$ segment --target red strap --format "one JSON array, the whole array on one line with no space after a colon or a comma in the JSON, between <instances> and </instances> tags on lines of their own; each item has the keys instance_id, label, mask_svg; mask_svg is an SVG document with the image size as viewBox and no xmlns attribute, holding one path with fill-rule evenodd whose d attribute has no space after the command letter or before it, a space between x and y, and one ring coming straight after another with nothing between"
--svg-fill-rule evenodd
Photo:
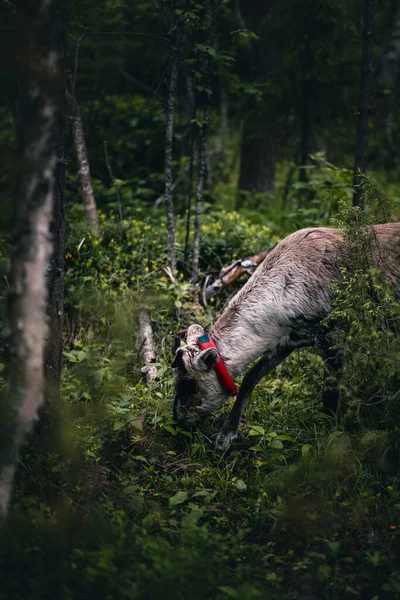
<instances>
[{"instance_id":1,"label":"red strap","mask_svg":"<svg viewBox=\"0 0 400 600\"><path fill-rule=\"evenodd\" d=\"M211 347L216 349L219 356L219 360L214 368L219 381L224 390L232 397L237 395L238 389L233 379L229 373L214 341L210 335L208 341L201 341L201 337L197 339L197 343L202 350L204 350Z\"/></svg>"}]
</instances>

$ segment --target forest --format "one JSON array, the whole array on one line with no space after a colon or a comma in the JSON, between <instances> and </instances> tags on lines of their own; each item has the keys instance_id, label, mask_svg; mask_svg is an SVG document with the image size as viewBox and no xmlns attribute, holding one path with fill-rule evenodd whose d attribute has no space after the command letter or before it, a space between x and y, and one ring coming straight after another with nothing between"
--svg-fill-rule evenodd
<instances>
[{"instance_id":1,"label":"forest","mask_svg":"<svg viewBox=\"0 0 400 600\"><path fill-rule=\"evenodd\" d=\"M384 248L379 232L395 231L400 213L400 0L4 0L0 5L0 183L0 600L128 600L400 599L400 259L400 247L392 237ZM247 350L246 369L231 369L236 389L205 416L195 402L207 380L222 385L216 364ZM282 311L291 310L290 349L276 359L278 345L272 341L267 368L255 347L264 331L277 330ZM319 240L339 235L332 261L325 245L314 277L315 235L308 229L308 251L293 250L286 237L304 228L315 228ZM286 295L269 286L275 256ZM235 332L225 346L219 341L217 320ZM200 346L211 330L221 351ZM312 343L304 343L304 331L312 332ZM291 252L289 269L280 257ZM249 397L245 412L237 407Z\"/></svg>"}]
</instances>

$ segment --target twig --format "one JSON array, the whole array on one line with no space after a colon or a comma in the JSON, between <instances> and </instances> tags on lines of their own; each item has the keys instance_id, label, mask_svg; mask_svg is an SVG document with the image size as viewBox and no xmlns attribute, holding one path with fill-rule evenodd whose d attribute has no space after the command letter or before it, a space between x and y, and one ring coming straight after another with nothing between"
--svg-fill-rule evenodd
<instances>
[{"instance_id":1,"label":"twig","mask_svg":"<svg viewBox=\"0 0 400 600\"><path fill-rule=\"evenodd\" d=\"M86 27L81 35L78 39L76 43L75 54L74 68L73 75L71 83L72 93L74 97L75 95L75 88L79 56L80 44L84 37L87 32L88 27Z\"/></svg>"},{"instance_id":2,"label":"twig","mask_svg":"<svg viewBox=\"0 0 400 600\"><path fill-rule=\"evenodd\" d=\"M142 356L143 362L145 363L141 370L146 376L147 385L158 376L157 369L154 364L156 361L156 355L154 345L152 329L148 310L146 306L142 306L139 311L139 331L137 343L138 348Z\"/></svg>"}]
</instances>

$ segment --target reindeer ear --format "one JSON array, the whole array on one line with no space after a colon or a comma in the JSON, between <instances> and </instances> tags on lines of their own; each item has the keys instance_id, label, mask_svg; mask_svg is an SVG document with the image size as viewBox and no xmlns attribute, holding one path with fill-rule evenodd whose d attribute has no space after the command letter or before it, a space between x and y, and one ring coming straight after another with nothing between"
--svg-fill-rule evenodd
<instances>
[{"instance_id":1,"label":"reindeer ear","mask_svg":"<svg viewBox=\"0 0 400 600\"><path fill-rule=\"evenodd\" d=\"M220 359L218 352L215 348L209 348L200 352L196 358L193 365L195 369L203 371L207 371L214 367Z\"/></svg>"},{"instance_id":2,"label":"reindeer ear","mask_svg":"<svg viewBox=\"0 0 400 600\"><path fill-rule=\"evenodd\" d=\"M197 324L193 324L188 328L187 333L187 344L190 344L197 345L197 338L203 335L204 335L204 331L203 327Z\"/></svg>"},{"instance_id":3,"label":"reindeer ear","mask_svg":"<svg viewBox=\"0 0 400 600\"><path fill-rule=\"evenodd\" d=\"M176 351L174 359L171 365L173 369L174 368L178 368L182 370L185 370L185 366L183 358L183 350L184 349L180 348Z\"/></svg>"}]
</instances>

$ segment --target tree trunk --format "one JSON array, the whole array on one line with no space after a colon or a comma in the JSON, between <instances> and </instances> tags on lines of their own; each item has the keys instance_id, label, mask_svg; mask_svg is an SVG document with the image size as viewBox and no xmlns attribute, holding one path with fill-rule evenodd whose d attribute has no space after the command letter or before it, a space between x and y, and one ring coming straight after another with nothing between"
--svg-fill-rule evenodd
<instances>
[{"instance_id":1,"label":"tree trunk","mask_svg":"<svg viewBox=\"0 0 400 600\"><path fill-rule=\"evenodd\" d=\"M300 148L300 157L299 180L303 184L307 183L308 179L306 166L308 161L310 150L309 145L311 134L311 125L309 101L309 90L307 85L303 85L303 96L302 100L303 106L301 121Z\"/></svg>"},{"instance_id":2,"label":"tree trunk","mask_svg":"<svg viewBox=\"0 0 400 600\"><path fill-rule=\"evenodd\" d=\"M186 227L184 254L184 262L187 264L189 252L189 244L191 224L192 201L193 187L194 163L195 140L196 136L196 128L197 100L195 77L193 79L193 84L192 119L190 139L190 154L189 171L187 195L187 204ZM197 55L196 64L196 69L198 66L198 57Z\"/></svg>"},{"instance_id":3,"label":"tree trunk","mask_svg":"<svg viewBox=\"0 0 400 600\"><path fill-rule=\"evenodd\" d=\"M173 274L176 270L175 227L173 197L173 175L172 168L173 146L174 119L178 80L178 69L180 38L180 26L177 22L175 14L173 18L171 41L172 39L171 60L171 69L167 104L166 119L165 156L165 199L167 222L167 232L168 236L167 247L168 264Z\"/></svg>"},{"instance_id":4,"label":"tree trunk","mask_svg":"<svg viewBox=\"0 0 400 600\"><path fill-rule=\"evenodd\" d=\"M275 177L275 167L277 155L276 132L271 128L266 125L267 111L261 112L254 110L254 112L246 118L243 125L241 141L241 157L239 181L239 191L238 206L243 205L244 192L257 193L262 193L274 191Z\"/></svg>"},{"instance_id":5,"label":"tree trunk","mask_svg":"<svg viewBox=\"0 0 400 600\"><path fill-rule=\"evenodd\" d=\"M77 103L74 90L72 90L72 106L73 110L72 119L72 128L80 179L82 198L88 223L90 228L95 235L100 235L100 229L98 213L91 179L89 162L87 152L83 129L80 109Z\"/></svg>"},{"instance_id":6,"label":"tree trunk","mask_svg":"<svg viewBox=\"0 0 400 600\"><path fill-rule=\"evenodd\" d=\"M195 218L193 247L192 282L197 278L199 265L200 247L201 214L202 210L203 192L206 175L208 179L208 190L211 190L211 169L209 164L207 164L207 142L209 126L209 107L210 101L209 94L205 92L204 109L204 121L201 132L199 154L199 169L198 182L196 188L196 199ZM219 7L219 0L213 0L211 6L211 16L212 26L210 36L210 47L215 49L216 45L216 33L217 15ZM205 63L205 70L204 75L208 80L208 89L212 89L212 74L209 55Z\"/></svg>"},{"instance_id":7,"label":"tree trunk","mask_svg":"<svg viewBox=\"0 0 400 600\"><path fill-rule=\"evenodd\" d=\"M66 105L65 100L62 105L62 113L59 120L58 129L57 162L54 177L53 202L53 212L51 226L51 235L53 251L47 275L48 289L48 332L45 351L45 371L46 385L44 402L39 413L40 418L35 428L35 444L43 448L48 448L58 436L59 415L60 407L60 389L62 368L63 346L64 300L64 269L66 210L66 178L67 154L65 130L65 123ZM66 43L66 12L63 3L60 8L60 15L58 23L52 26L59 26L59 44L61 60L61 72L59 96L65 99L66 75L65 65Z\"/></svg>"},{"instance_id":8,"label":"tree trunk","mask_svg":"<svg viewBox=\"0 0 400 600\"><path fill-rule=\"evenodd\" d=\"M28 4L21 0L17 5L18 75L20 79L20 98L22 131L21 166L16 189L16 212L13 224L10 275L11 283L7 299L6 314L6 328L9 352L8 371L8 389L1 399L0 466L0 514L4 517L8 509L18 452L25 435L31 428L43 399L44 375L44 349L46 334L46 307L47 295L46 274L51 254L50 227L53 203L54 174L59 126L60 100L59 95L61 71L58 38L58 28L54 26L59 15L60 3L55 0L42 0Z\"/></svg>"},{"instance_id":9,"label":"tree trunk","mask_svg":"<svg viewBox=\"0 0 400 600\"><path fill-rule=\"evenodd\" d=\"M388 147L388 153L389 163L393 163L392 159L394 152L398 153L398 149L394 148L393 139L393 129L396 105L395 91L399 76L400 64L400 3L398 3L397 9L393 21L391 33L389 37L386 49L382 63L381 74L381 80L384 88L385 98L387 105L387 112L385 118L385 130Z\"/></svg>"},{"instance_id":10,"label":"tree trunk","mask_svg":"<svg viewBox=\"0 0 400 600\"><path fill-rule=\"evenodd\" d=\"M193 256L192 271L192 280L196 279L198 274L200 250L200 239L201 217L203 194L204 180L206 169L206 148L208 133L208 108L205 115L205 122L203 125L201 133L199 157L199 174L196 189L195 225L194 226Z\"/></svg>"},{"instance_id":11,"label":"tree trunk","mask_svg":"<svg viewBox=\"0 0 400 600\"><path fill-rule=\"evenodd\" d=\"M51 237L53 245L53 252L47 274L48 290L48 333L45 351L45 371L46 385L44 402L40 410L40 417L35 430L36 444L47 448L56 435L59 421L60 399L60 388L62 368L63 343L64 303L64 272L65 230L66 220L65 216L66 204L65 190L66 178L66 157L64 120L60 124L59 143L58 147L53 196L53 213L51 227Z\"/></svg>"},{"instance_id":12,"label":"tree trunk","mask_svg":"<svg viewBox=\"0 0 400 600\"><path fill-rule=\"evenodd\" d=\"M364 196L362 186L362 177L366 172L366 157L368 141L368 128L372 80L372 63L373 41L374 7L374 0L364 0L363 48L362 53L360 99L359 115L358 119L353 181L354 190L353 199L353 206L359 206L362 210L364 207Z\"/></svg>"}]
</instances>

